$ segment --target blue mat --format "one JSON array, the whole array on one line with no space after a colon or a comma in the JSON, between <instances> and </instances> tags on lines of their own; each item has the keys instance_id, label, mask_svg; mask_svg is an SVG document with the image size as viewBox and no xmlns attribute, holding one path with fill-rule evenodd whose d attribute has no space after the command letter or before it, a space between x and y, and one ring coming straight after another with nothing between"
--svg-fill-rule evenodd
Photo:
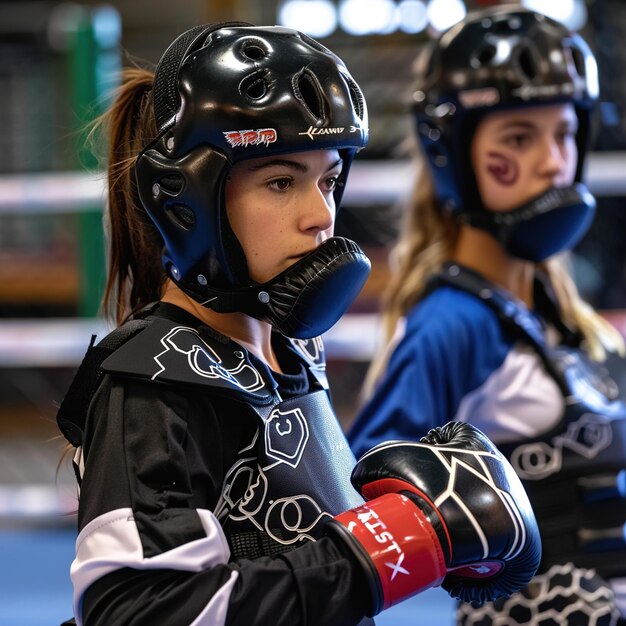
<instances>
[{"instance_id":1,"label":"blue mat","mask_svg":"<svg viewBox=\"0 0 626 626\"><path fill-rule=\"evenodd\" d=\"M0 534L0 585L2 599L0 603L0 626L57 626L63 621L72 616L72 590L69 575L69 569L73 556L76 533L72 530L52 530L38 531L2 530Z\"/></svg>"}]
</instances>

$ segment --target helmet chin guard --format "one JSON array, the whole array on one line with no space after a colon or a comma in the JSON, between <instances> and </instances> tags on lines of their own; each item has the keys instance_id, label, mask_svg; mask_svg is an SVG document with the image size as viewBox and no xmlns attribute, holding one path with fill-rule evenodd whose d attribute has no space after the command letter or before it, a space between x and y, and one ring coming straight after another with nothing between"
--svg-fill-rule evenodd
<instances>
[{"instance_id":1,"label":"helmet chin guard","mask_svg":"<svg viewBox=\"0 0 626 626\"><path fill-rule=\"evenodd\" d=\"M355 153L366 145L368 136L367 110L362 93L341 60L322 45L298 31L280 27L255 27L241 22L194 27L175 40L165 52L156 70L153 94L158 135L138 156L135 169L139 199L164 239L163 263L166 272L181 288L199 302L221 312L240 311L265 320L267 311L243 295L256 288L249 279L245 256L229 224L224 203L224 188L227 174L235 163L247 159L312 150L337 149L343 160L342 180L346 177ZM335 205L339 207L344 186L338 185L334 192Z\"/></svg>"},{"instance_id":2,"label":"helmet chin guard","mask_svg":"<svg viewBox=\"0 0 626 626\"><path fill-rule=\"evenodd\" d=\"M267 282L233 290L223 291L213 290L217 295L209 302L204 302L201 295L187 291L195 300L220 312L242 311L256 318L269 323L286 336L299 339L308 339L321 335L334 325L356 297L364 285L370 272L370 261L355 242L341 237L332 237L290 267Z\"/></svg>"},{"instance_id":3,"label":"helmet chin guard","mask_svg":"<svg viewBox=\"0 0 626 626\"><path fill-rule=\"evenodd\" d=\"M517 258L535 262L541 262L562 251L572 249L582 238L592 223L596 207L595 199L582 182L566 187L553 187L515 208L502 212L482 210L463 213L459 218L472 226L488 232L501 243L504 249Z\"/></svg>"}]
</instances>

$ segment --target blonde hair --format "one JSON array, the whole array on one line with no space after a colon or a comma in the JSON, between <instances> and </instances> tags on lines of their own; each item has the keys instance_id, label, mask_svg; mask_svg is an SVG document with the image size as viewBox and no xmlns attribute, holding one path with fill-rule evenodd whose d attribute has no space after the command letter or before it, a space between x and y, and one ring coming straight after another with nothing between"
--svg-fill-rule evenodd
<instances>
[{"instance_id":1,"label":"blonde hair","mask_svg":"<svg viewBox=\"0 0 626 626\"><path fill-rule=\"evenodd\" d=\"M434 193L432 177L420 152L413 157L418 171L410 203L405 213L400 236L390 254L391 278L381 300L381 311L384 346L373 360L366 377L363 392L363 397L368 397L372 392L400 338L398 333L399 323L422 296L428 280L442 269L443 264L452 258L458 237L459 229L454 219L441 210ZM571 328L580 332L583 337L583 347L594 360L603 361L609 352L617 352L624 356L624 340L618 331L581 298L569 270L569 254L560 254L537 266L546 275L555 293L563 320Z\"/></svg>"},{"instance_id":2,"label":"blonde hair","mask_svg":"<svg viewBox=\"0 0 626 626\"><path fill-rule=\"evenodd\" d=\"M617 353L624 357L626 352L623 338L616 328L601 316L586 302L582 299L575 284L569 269L569 254L562 254L548 260L540 266L546 274L555 293L563 320L566 324L580 332L583 337L583 347L592 359L599 361L605 360L609 353Z\"/></svg>"}]
</instances>

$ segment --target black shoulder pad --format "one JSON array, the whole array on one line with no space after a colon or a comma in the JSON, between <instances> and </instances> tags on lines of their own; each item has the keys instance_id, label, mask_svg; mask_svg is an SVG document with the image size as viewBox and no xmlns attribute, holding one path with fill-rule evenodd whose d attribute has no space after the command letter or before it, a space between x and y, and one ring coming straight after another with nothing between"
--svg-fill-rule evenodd
<instances>
[{"instance_id":1,"label":"black shoulder pad","mask_svg":"<svg viewBox=\"0 0 626 626\"><path fill-rule=\"evenodd\" d=\"M111 332L99 343L95 345L96 335L92 336L90 344L78 370L65 396L57 414L57 423L61 432L71 444L76 447L81 445L87 411L92 397L100 382L102 375L101 364L107 357L127 341L148 326L149 322L144 319L137 319L128 322Z\"/></svg>"},{"instance_id":2,"label":"black shoulder pad","mask_svg":"<svg viewBox=\"0 0 626 626\"><path fill-rule=\"evenodd\" d=\"M102 364L102 369L106 372L134 378L141 378L163 383L208 386L224 392L242 397L252 403L266 403L273 398L273 381L266 382L256 367L251 363L247 351L237 344L206 327L195 329L164 318L156 317L145 331L132 338L107 358Z\"/></svg>"}]
</instances>

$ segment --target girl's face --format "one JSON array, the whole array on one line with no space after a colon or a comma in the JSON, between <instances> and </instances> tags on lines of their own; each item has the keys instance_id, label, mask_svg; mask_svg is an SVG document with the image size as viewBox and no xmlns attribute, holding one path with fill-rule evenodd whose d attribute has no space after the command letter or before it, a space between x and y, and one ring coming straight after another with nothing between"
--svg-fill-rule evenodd
<instances>
[{"instance_id":1,"label":"girl's face","mask_svg":"<svg viewBox=\"0 0 626 626\"><path fill-rule=\"evenodd\" d=\"M244 251L251 279L259 283L266 282L295 263L303 256L316 248L333 234L335 218L335 206L333 192L340 176L343 164L337 150L319 150L258 158L240 162L233 166L226 184L225 195L227 213L232 229Z\"/></svg>"},{"instance_id":2,"label":"girl's face","mask_svg":"<svg viewBox=\"0 0 626 626\"><path fill-rule=\"evenodd\" d=\"M542 105L492 113L488 115L479 123L471 145L471 160L481 198L486 209L494 211L505 211L520 205L550 188L570 185L574 181L577 164L576 134L578 121L573 105L569 103Z\"/></svg>"}]
</instances>

